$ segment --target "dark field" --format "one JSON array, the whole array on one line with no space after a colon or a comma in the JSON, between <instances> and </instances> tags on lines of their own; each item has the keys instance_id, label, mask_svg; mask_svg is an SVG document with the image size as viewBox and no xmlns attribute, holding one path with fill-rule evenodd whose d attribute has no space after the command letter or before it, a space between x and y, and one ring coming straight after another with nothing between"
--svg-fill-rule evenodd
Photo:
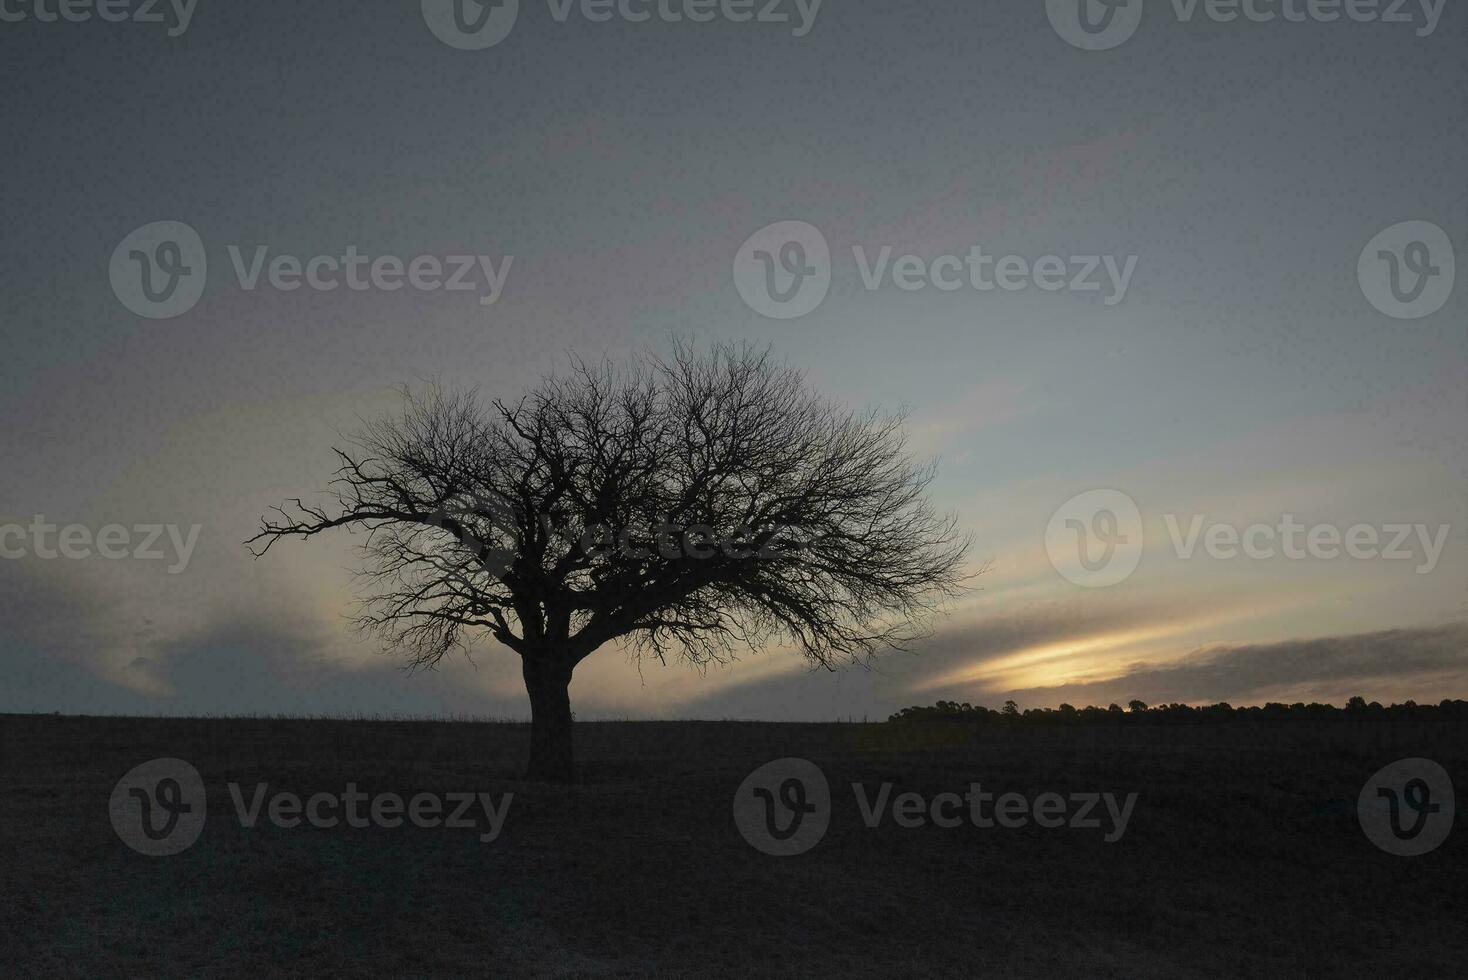
<instances>
[{"instance_id":1,"label":"dark field","mask_svg":"<svg viewBox=\"0 0 1468 980\"><path fill-rule=\"evenodd\" d=\"M1373 846L1357 824L1356 797L1374 771L1402 757L1423 756L1444 765L1461 793L1468 784L1468 729L1460 722L1278 722L1183 726L926 728L745 723L606 723L577 725L581 783L559 788L520 782L529 729L509 724L279 720L164 720L0 716L0 959L8 976L260 976L273 975L690 976L1219 975L1449 975L1468 963L1468 850L1462 820L1440 848L1420 858L1395 857ZM932 796L980 782L987 792L1140 794L1124 837L1108 845L1103 830L1022 828L864 826L851 782ZM309 795L357 786L365 793L514 793L498 840L462 829L239 826L229 782ZM802 856L772 858L745 843L730 814L735 789L756 766L787 755L812 759L830 779L833 816L824 840ZM108 818L109 794L128 769L156 757L180 757L199 769L208 793L208 821L193 847L173 857L145 857L123 844Z\"/></svg>"}]
</instances>

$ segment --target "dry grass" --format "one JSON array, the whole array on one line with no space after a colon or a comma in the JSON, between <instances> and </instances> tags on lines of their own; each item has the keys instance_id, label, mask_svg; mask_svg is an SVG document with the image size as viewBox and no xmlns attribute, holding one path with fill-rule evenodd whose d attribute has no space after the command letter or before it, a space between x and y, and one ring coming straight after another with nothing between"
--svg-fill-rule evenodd
<instances>
[{"instance_id":1,"label":"dry grass","mask_svg":"<svg viewBox=\"0 0 1468 980\"><path fill-rule=\"evenodd\" d=\"M1104 976L1440 974L1468 960L1468 852L1463 825L1431 856L1398 859L1373 848L1357 827L1354 801L1365 779L1384 764L1412 754L1436 759L1468 790L1468 732L1460 725L1326 723L983 729L923 738L875 725L784 725L749 723L602 723L577 726L583 781L574 787L531 786L516 779L529 732L514 724L240 719L172 720L0 716L0 956L10 976L492 975L497 976L913 976L1074 974ZM1140 793L1126 838L1108 846L1095 830L864 827L849 784L886 781L930 795L980 782L991 791ZM469 831L240 828L226 786L230 780L308 795L357 783L366 792L514 792L502 838L486 845ZM730 818L733 790L755 765L790 754L817 761L831 781L835 811L825 841L799 858L771 859L745 844ZM208 785L210 820L197 845L174 858L143 858L118 841L106 815L111 787L134 764L168 755L192 761Z\"/></svg>"}]
</instances>

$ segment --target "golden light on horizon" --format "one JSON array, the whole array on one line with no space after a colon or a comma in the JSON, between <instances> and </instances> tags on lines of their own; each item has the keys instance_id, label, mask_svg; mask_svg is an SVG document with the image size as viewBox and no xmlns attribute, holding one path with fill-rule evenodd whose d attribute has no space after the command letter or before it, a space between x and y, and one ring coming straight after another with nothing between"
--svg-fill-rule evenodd
<instances>
[{"instance_id":1,"label":"golden light on horizon","mask_svg":"<svg viewBox=\"0 0 1468 980\"><path fill-rule=\"evenodd\" d=\"M923 683L915 689L921 692L979 685L988 690L1036 688L1110 680L1122 676L1127 668L1141 661L1156 664L1186 657L1192 648L1174 650L1168 655L1159 657L1158 643L1238 618L1239 614L1231 612L1117 630L1107 630L1076 638L1030 646L998 658L949 671Z\"/></svg>"}]
</instances>

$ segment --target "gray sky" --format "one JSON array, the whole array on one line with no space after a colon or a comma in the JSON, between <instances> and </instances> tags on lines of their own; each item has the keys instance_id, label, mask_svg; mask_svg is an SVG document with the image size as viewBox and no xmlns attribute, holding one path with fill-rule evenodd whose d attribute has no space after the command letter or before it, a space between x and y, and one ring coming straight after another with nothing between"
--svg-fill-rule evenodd
<instances>
[{"instance_id":1,"label":"gray sky","mask_svg":"<svg viewBox=\"0 0 1468 980\"><path fill-rule=\"evenodd\" d=\"M1216 20L1150 0L1135 34L1111 50L1083 50L1063 40L1040 4L823 2L804 36L794 0L789 23L598 22L525 0L507 37L485 50L459 50L434 35L419 4L198 2L187 24L38 21L55 0L6 0L0 34L6 164L3 199L0 523L201 527L183 572L166 560L41 557L28 539L0 563L1 710L173 712L280 711L527 714L511 654L488 647L432 676L407 676L351 631L351 539L285 544L257 563L241 545L267 506L323 485L336 432L394 406L392 386L431 377L509 394L576 353L616 356L678 336L769 343L825 392L857 405L909 406L915 448L942 460L933 495L974 531L983 590L956 606L921 655L885 658L876 670L812 675L779 650L704 674L680 667L632 669L621 650L605 649L580 669L572 690L580 717L849 717L947 697L977 701L1276 700L1468 697L1468 339L1464 283L1419 319L1397 319L1370 303L1357 263L1373 236L1402 222L1431 222L1462 252L1468 248L1468 13L1449 3L1429 35L1420 5L1414 23ZM275 256L487 256L505 279L492 306L476 291L243 287L230 252ZM1136 262L1123 293L1097 268L1098 290L986 289L900 288L893 270L872 290L862 275L886 245L900 256L1057 256L1070 280L1086 256ZM782 220L811 224L830 246L830 292L804 317L771 320L746 303L736 285L736 255L756 231ZM208 281L194 306L170 320L135 315L113 289L114 250L137 229L161 220L188 224L203 242ZM1077 494L1111 489L1137 504L1136 572L1107 587L1080 586L1056 569L1046 525ZM1224 557L1176 546L1198 516L1208 526L1372 527L1383 549L1401 524L1409 557Z\"/></svg>"}]
</instances>

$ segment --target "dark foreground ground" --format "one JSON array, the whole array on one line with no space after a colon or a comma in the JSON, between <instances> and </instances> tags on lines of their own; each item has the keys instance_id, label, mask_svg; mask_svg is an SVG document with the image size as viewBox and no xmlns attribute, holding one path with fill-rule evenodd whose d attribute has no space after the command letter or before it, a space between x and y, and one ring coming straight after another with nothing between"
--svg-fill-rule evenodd
<instances>
[{"instance_id":1,"label":"dark foreground ground","mask_svg":"<svg viewBox=\"0 0 1468 980\"><path fill-rule=\"evenodd\" d=\"M1369 775L1401 757L1426 756L1448 769L1461 797L1468 788L1468 732L1461 723L1313 722L1137 727L990 727L919 736L879 725L785 725L742 723L602 723L577 727L583 782L570 788L529 785L515 778L529 740L523 725L283 720L158 720L0 716L0 961L7 976L523 976L916 976L1076 974L1090 976L1291 975L1451 976L1468 961L1468 831L1463 813L1444 845L1425 857L1395 857L1370 844L1357 823L1356 799ZM481 844L476 830L240 827L228 783L310 795L356 784L365 793L513 792L500 838ZM934 795L980 782L986 792L1140 794L1124 838L1108 845L1099 829L935 827L864 826L851 782ZM822 767L832 786L831 828L819 845L798 857L772 858L745 843L730 814L735 790L754 767L786 755L808 758ZM108 798L123 773L156 756L186 759L203 774L210 816L196 845L173 857L145 857L123 844L109 820Z\"/></svg>"}]
</instances>

